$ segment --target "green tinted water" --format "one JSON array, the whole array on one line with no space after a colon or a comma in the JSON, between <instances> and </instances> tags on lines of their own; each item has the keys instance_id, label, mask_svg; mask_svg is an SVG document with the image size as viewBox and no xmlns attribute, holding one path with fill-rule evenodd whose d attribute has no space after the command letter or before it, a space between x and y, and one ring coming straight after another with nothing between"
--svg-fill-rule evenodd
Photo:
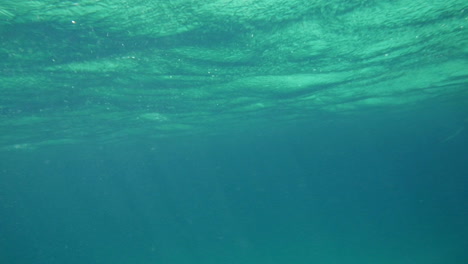
<instances>
[{"instance_id":1,"label":"green tinted water","mask_svg":"<svg viewBox=\"0 0 468 264\"><path fill-rule=\"evenodd\" d=\"M17 264L120 264L198 264L290 264L416 264L468 264L468 201L466 189L468 170L468 67L467 2L462 0L430 1L194 0L125 1L107 0L65 1L0 1L0 263Z\"/></svg>"},{"instance_id":2,"label":"green tinted water","mask_svg":"<svg viewBox=\"0 0 468 264\"><path fill-rule=\"evenodd\" d=\"M324 116L340 116L378 110L390 111L415 108L420 104L467 100L468 59L467 2L460 0L438 1L303 1L299 0L175 1L50 1L0 1L0 127L2 134L0 144L3 149L21 148L34 149L43 145L87 142L115 142L130 137L155 138L187 134L215 134L257 126L269 126L301 121L314 122Z\"/></svg>"}]
</instances>

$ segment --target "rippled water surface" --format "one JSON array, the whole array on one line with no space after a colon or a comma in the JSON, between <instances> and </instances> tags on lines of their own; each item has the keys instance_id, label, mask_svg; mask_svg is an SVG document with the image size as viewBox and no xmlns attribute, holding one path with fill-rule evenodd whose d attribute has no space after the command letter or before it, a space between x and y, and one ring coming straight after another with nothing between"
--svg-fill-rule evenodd
<instances>
[{"instance_id":1,"label":"rippled water surface","mask_svg":"<svg viewBox=\"0 0 468 264\"><path fill-rule=\"evenodd\" d=\"M256 126L303 121L311 122L325 116L340 116L372 111L406 110L426 102L437 103L467 98L467 4L461 0L438 1L304 1L297 0L219 1L50 1L1 1L0 6L0 105L3 148L22 147L34 148L44 145L85 142L91 138L99 142L120 141L129 136L153 138L196 133L219 133Z\"/></svg>"}]
</instances>

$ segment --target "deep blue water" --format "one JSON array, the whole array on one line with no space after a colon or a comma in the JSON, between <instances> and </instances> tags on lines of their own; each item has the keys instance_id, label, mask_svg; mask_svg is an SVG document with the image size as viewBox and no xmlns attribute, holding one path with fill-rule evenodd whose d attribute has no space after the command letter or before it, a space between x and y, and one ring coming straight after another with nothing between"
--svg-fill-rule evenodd
<instances>
[{"instance_id":1,"label":"deep blue water","mask_svg":"<svg viewBox=\"0 0 468 264\"><path fill-rule=\"evenodd\" d=\"M467 128L459 115L461 105L437 109L430 106L401 114L363 114L358 118L343 118L293 126L258 129L221 136L191 136L155 141L131 141L117 145L91 145L50 147L40 150L1 153L0 263L322 263L464 263L468 260L467 193L468 173L468 136L465 130L446 140L460 128Z\"/></svg>"},{"instance_id":2,"label":"deep blue water","mask_svg":"<svg viewBox=\"0 0 468 264\"><path fill-rule=\"evenodd\" d=\"M0 1L0 264L468 264L468 249L468 25L466 0L352 0L154 0Z\"/></svg>"}]
</instances>

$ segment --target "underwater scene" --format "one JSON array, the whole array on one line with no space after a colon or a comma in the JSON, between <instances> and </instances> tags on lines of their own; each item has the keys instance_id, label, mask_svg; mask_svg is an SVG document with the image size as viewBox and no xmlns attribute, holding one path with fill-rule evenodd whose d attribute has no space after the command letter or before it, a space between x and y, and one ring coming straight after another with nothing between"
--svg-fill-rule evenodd
<instances>
[{"instance_id":1,"label":"underwater scene","mask_svg":"<svg viewBox=\"0 0 468 264\"><path fill-rule=\"evenodd\" d=\"M18 1L0 0L0 264L464 264L468 263L468 2L463 0L133 0L24 0Z\"/></svg>"}]
</instances>

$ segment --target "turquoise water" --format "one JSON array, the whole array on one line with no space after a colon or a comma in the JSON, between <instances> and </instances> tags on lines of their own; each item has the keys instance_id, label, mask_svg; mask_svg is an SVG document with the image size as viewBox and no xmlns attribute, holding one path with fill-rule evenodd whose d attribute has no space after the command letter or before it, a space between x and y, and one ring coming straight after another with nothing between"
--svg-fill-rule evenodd
<instances>
[{"instance_id":1,"label":"turquoise water","mask_svg":"<svg viewBox=\"0 0 468 264\"><path fill-rule=\"evenodd\" d=\"M340 264L468 264L468 191L468 42L466 1L369 1L235 0L109 1L46 1L0 1L0 263L18 264L40 263L135 264L164 263L236 264L243 263Z\"/></svg>"}]
</instances>

